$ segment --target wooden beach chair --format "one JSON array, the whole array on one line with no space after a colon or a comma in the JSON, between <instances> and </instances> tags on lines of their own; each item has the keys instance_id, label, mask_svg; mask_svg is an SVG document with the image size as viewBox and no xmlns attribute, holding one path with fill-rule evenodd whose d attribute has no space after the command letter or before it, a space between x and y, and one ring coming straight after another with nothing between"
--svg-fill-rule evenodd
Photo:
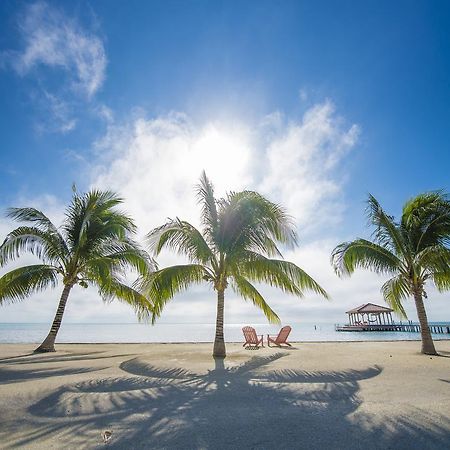
<instances>
[{"instance_id":1,"label":"wooden beach chair","mask_svg":"<svg viewBox=\"0 0 450 450\"><path fill-rule=\"evenodd\" d=\"M249 326L246 326L242 328L245 340L245 342L242 347L248 346L248 348L255 349L259 349L260 346L264 348L263 341L263 335L260 335L260 339L258 336L254 328Z\"/></svg>"},{"instance_id":2,"label":"wooden beach chair","mask_svg":"<svg viewBox=\"0 0 450 450\"><path fill-rule=\"evenodd\" d=\"M291 327L289 326L283 326L277 336L274 338L269 335L267 335L267 341L269 348L271 342L275 345L279 347L281 347L283 344L288 346L291 347L291 344L287 342L287 339L291 331Z\"/></svg>"}]
</instances>

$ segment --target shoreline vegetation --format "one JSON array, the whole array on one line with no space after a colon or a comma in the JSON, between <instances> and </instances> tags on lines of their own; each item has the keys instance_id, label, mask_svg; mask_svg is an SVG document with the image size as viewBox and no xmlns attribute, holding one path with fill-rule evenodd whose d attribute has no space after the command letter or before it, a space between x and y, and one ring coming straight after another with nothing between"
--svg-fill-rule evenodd
<instances>
[{"instance_id":1,"label":"shoreline vegetation","mask_svg":"<svg viewBox=\"0 0 450 450\"><path fill-rule=\"evenodd\" d=\"M177 217L150 231L146 237L146 248L136 241L137 229L133 219L118 209L125 201L113 192L94 190L80 195L75 188L62 225L58 227L42 212L32 207L7 209L7 217L23 224L9 233L0 247L0 267L4 267L27 252L38 258L42 263L16 268L0 276L0 306L23 300L32 294L62 282L63 288L53 322L47 336L35 352L55 352L55 343L70 293L74 286L95 287L103 301L119 300L133 307L140 321L154 323L161 315L166 304L179 294L193 285L208 283L217 295L216 326L212 357L225 359L224 318L225 292L229 289L261 310L270 324L280 324L281 320L256 287L260 284L266 284L300 299L307 290L329 300L330 296L314 279L294 263L284 260L281 249L297 247L298 238L294 220L283 207L252 191L229 192L222 198L215 198L213 184L203 171L195 190L201 211L200 229ZM367 213L369 225L374 229L371 240L361 238L337 245L331 255L331 263L338 277L351 276L356 269L365 269L390 277L381 287L381 293L388 304L402 319L407 319L402 302L409 298L414 298L420 329L423 355L437 355L430 329L424 302L427 298L426 286L432 282L441 293L450 289L450 197L441 190L417 195L404 204L400 222L385 212L375 197L369 195ZM165 248L187 259L188 263L160 268L155 260ZM137 278L132 282L128 279L131 270Z\"/></svg>"}]
</instances>

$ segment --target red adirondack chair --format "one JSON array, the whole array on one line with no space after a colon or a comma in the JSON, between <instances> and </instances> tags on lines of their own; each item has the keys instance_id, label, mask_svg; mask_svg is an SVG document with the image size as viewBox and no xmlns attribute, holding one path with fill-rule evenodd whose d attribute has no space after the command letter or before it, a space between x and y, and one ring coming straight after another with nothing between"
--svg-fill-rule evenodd
<instances>
[{"instance_id":1,"label":"red adirondack chair","mask_svg":"<svg viewBox=\"0 0 450 450\"><path fill-rule=\"evenodd\" d=\"M263 335L260 335L260 339L258 336L254 328L249 326L246 326L242 328L245 340L245 342L243 345L244 348L247 344L250 348L259 348L259 346L264 347L263 342Z\"/></svg>"},{"instance_id":2,"label":"red adirondack chair","mask_svg":"<svg viewBox=\"0 0 450 450\"><path fill-rule=\"evenodd\" d=\"M283 326L277 336L274 338L269 335L267 335L267 340L269 348L271 342L277 346L280 347L284 344L288 346L292 345L286 341L291 331L291 327L289 326Z\"/></svg>"}]
</instances>

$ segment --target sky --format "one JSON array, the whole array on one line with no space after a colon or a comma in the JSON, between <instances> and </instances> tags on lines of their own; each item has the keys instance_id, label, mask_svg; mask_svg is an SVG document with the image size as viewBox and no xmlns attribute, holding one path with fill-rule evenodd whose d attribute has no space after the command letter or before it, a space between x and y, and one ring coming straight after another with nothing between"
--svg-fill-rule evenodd
<instances>
[{"instance_id":1,"label":"sky","mask_svg":"<svg viewBox=\"0 0 450 450\"><path fill-rule=\"evenodd\" d=\"M265 287L260 289L283 322L344 322L346 310L367 302L385 304L379 291L384 279L368 272L358 272L349 279L338 279L330 265L330 251L340 242L370 235L364 212L367 195L372 193L390 214L399 216L403 202L421 192L438 189L450 191L449 163L450 121L450 3L443 1L199 1L27 1L3 0L0 4L0 209L27 205L39 208L60 225L75 184L80 192L92 188L113 189L125 198L124 208L136 219L141 237L170 217L180 217L199 224L199 208L195 201L194 186L205 169L220 196L231 190L252 189L285 206L295 220L300 240L299 248L285 251L285 257L309 272L331 295L331 302L308 293L301 300ZM93 289L74 288L65 313L65 322L137 322L132 309L119 303L104 304ZM215 293L205 285L178 296L167 306L159 323L211 323L215 321ZM0 322L50 322L54 315L62 286L0 309ZM266 323L262 313L230 292L226 297L226 323ZM429 287L427 305L429 320L450 320L449 297ZM0 240L16 226L1 215ZM180 260L165 252L159 260L160 267ZM412 300L405 304L410 319L416 319ZM33 260L27 255L0 272Z\"/></svg>"}]
</instances>

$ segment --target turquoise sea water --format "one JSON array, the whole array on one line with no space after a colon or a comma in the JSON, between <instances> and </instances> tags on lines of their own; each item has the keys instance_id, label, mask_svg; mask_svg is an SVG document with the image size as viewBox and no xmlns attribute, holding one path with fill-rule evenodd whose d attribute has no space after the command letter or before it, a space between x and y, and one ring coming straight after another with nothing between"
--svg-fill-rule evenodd
<instances>
[{"instance_id":1,"label":"turquoise sea water","mask_svg":"<svg viewBox=\"0 0 450 450\"><path fill-rule=\"evenodd\" d=\"M115 342L126 343L153 342L212 342L214 338L215 324L158 324L154 326L143 324L83 324L63 323L56 342L65 343L111 343ZM292 330L290 337L290 341L353 341L406 340L420 340L420 334L408 332L336 332L333 323L290 323ZM39 343L44 339L50 328L50 324L10 323L2 323L0 327L0 343ZM267 324L255 324L231 324L225 325L225 339L229 342L242 342L242 326L247 325L254 326L258 334L276 334L280 327ZM434 339L450 339L450 334L435 334ZM439 324L450 326L450 322L440 322Z\"/></svg>"}]
</instances>

